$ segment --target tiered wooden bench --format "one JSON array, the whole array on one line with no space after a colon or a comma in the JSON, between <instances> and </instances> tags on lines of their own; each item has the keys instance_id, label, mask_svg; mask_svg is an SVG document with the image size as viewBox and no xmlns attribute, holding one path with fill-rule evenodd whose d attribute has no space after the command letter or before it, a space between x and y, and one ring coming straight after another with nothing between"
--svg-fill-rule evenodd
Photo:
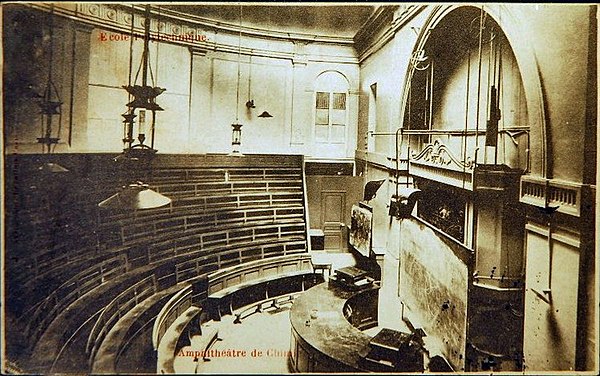
<instances>
[{"instance_id":1,"label":"tiered wooden bench","mask_svg":"<svg viewBox=\"0 0 600 376\"><path fill-rule=\"evenodd\" d=\"M24 313L24 316L29 316L26 332L26 336L32 340L31 344L35 343L46 327L68 306L95 288L121 274L126 272L126 264L124 255L118 255L118 256L95 265L79 273L56 289L45 299L39 303L34 305Z\"/></svg>"},{"instance_id":2,"label":"tiered wooden bench","mask_svg":"<svg viewBox=\"0 0 600 376\"><path fill-rule=\"evenodd\" d=\"M284 293L298 292L294 285L293 281L299 281L300 285L299 291L304 291L306 282L314 281L314 273L312 267L310 255L304 253L300 255L280 256L246 263L229 268L220 270L209 275L208 280L208 294L207 307L212 318L218 321L225 314L233 314L235 309L242 307L248 304L281 295L281 286L283 282L291 290Z\"/></svg>"},{"instance_id":3,"label":"tiered wooden bench","mask_svg":"<svg viewBox=\"0 0 600 376\"><path fill-rule=\"evenodd\" d=\"M172 334L165 344L164 338L166 331L175 331L175 337L180 336L185 326L192 318L191 312L186 319L181 317L194 307L200 307L208 313L209 318L219 321L222 314L233 314L233 309L240 304L244 306L236 315L236 321L240 322L250 311L269 303L273 305L288 303L306 288L320 281L313 272L310 255L305 253L267 258L227 268L205 275L198 286L199 277L188 280L189 284L172 297L158 315L154 324L152 340L154 348L157 352L158 366L157 373L171 373L175 371L173 364L175 355L180 349L175 346L176 341ZM204 350L209 348L218 336L218 330L203 331L194 346L194 350ZM264 294L261 299L254 294L243 294L251 300L243 299L235 300L235 293L245 293L253 287L258 287ZM205 290L205 294L198 294L197 289Z\"/></svg>"},{"instance_id":4,"label":"tiered wooden bench","mask_svg":"<svg viewBox=\"0 0 600 376\"><path fill-rule=\"evenodd\" d=\"M93 326L86 345L86 351L90 356L90 364L91 364L102 341L111 329L121 317L134 307L157 292L157 288L155 276L151 275L138 282L121 293L106 306Z\"/></svg>"},{"instance_id":5,"label":"tiered wooden bench","mask_svg":"<svg viewBox=\"0 0 600 376\"><path fill-rule=\"evenodd\" d=\"M120 370L117 366L120 360L122 354L133 339L143 330L149 329L149 326L155 322L158 314L169 299L181 286L173 286L170 288L156 293L141 301L131 309L119 308L118 319L109 330L105 330L100 336L92 331L88 340L90 351L89 355L90 367L92 373L106 373L113 374L131 370Z\"/></svg>"},{"instance_id":6,"label":"tiered wooden bench","mask_svg":"<svg viewBox=\"0 0 600 376\"><path fill-rule=\"evenodd\" d=\"M307 243L302 163L301 156L246 156L243 160L221 156L157 156L153 169L136 171L151 188L169 195L174 200L168 207L132 212L105 212L98 209L97 203L110 195L131 178L132 171L115 171L111 156L105 155L55 155L53 161L70 169L70 179L44 187L26 171L49 156L20 156L8 158L7 166L15 191L9 193L7 240L7 269L10 312L24 326L23 337L29 337L30 351L45 354L38 357L39 372L49 371L52 360L57 364L53 371L60 372L63 361L57 358L70 351L70 346L88 342L89 362L93 363L101 348L104 354L123 351L122 340L115 349L105 351L108 338L117 338L129 324L123 320L131 312L136 318L148 311L138 307L153 299L164 299L164 294L179 283L200 278L225 268L234 268L275 257L306 253ZM151 289L141 288L149 280L153 280ZM29 189L32 184L40 185L35 192ZM207 293L195 292L194 298ZM134 319L129 327L137 327Z\"/></svg>"},{"instance_id":7,"label":"tiered wooden bench","mask_svg":"<svg viewBox=\"0 0 600 376\"><path fill-rule=\"evenodd\" d=\"M175 373L174 362L174 358L179 350L177 344L186 327L190 324L191 321L199 316L203 310L201 307L192 304L192 285L187 285L171 298L163 307L155 320L152 335L152 339L153 347L157 354L157 374ZM200 321L192 325L198 325L198 331L191 339L194 351L199 351L208 350L218 338L218 328L211 326L200 327ZM169 337L165 338L168 329Z\"/></svg>"}]
</instances>

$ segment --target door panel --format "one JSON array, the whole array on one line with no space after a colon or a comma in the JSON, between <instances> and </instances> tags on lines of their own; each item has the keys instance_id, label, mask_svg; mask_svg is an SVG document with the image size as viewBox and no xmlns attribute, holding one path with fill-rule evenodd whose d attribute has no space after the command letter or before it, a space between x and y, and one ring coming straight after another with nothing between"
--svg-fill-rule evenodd
<instances>
[{"instance_id":1,"label":"door panel","mask_svg":"<svg viewBox=\"0 0 600 376\"><path fill-rule=\"evenodd\" d=\"M307 175L306 179L310 229L321 229L325 235L324 246L330 252L348 252L348 231L347 226L350 222L352 205L357 203L362 199L364 182L363 176L334 175L339 168L329 175Z\"/></svg>"},{"instance_id":2,"label":"door panel","mask_svg":"<svg viewBox=\"0 0 600 376\"><path fill-rule=\"evenodd\" d=\"M346 191L336 191L324 190L322 193L322 206L321 210L323 221L323 229L325 236L325 250L340 251L346 251L346 246L343 238L344 212L346 197Z\"/></svg>"}]
</instances>

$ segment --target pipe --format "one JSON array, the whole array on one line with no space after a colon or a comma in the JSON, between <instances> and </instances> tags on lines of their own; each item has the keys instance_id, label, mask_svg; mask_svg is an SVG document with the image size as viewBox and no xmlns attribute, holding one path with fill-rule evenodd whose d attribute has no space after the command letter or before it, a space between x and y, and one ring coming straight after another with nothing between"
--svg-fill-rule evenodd
<instances>
[{"instance_id":1,"label":"pipe","mask_svg":"<svg viewBox=\"0 0 600 376\"><path fill-rule=\"evenodd\" d=\"M483 7L480 13L479 32L478 55L478 75L477 94L476 117L476 131L480 130L479 129L480 103L481 89L481 79L482 57L482 31L484 24L484 19L483 21L484 14ZM479 139L476 135L475 141L476 143L476 147L478 147Z\"/></svg>"},{"instance_id":2,"label":"pipe","mask_svg":"<svg viewBox=\"0 0 600 376\"><path fill-rule=\"evenodd\" d=\"M434 61L432 58L430 68L431 72L430 83L429 92L430 90L429 99L429 120L428 129L430 130L432 129L433 115L433 104L434 82ZM431 142L431 140L428 141Z\"/></svg>"},{"instance_id":3,"label":"pipe","mask_svg":"<svg viewBox=\"0 0 600 376\"><path fill-rule=\"evenodd\" d=\"M403 128L400 127L396 130L395 135L395 149L396 159L395 180L395 192L396 198L398 198L399 192L398 193L399 187L399 142L398 138L399 134L401 134Z\"/></svg>"},{"instance_id":4,"label":"pipe","mask_svg":"<svg viewBox=\"0 0 600 376\"><path fill-rule=\"evenodd\" d=\"M399 148L400 144L399 140L399 136L403 136L404 130L401 126L393 133L385 132L379 132L367 131L367 134L373 136L390 136L395 135L395 158L396 162L395 173L395 183L396 185L395 194L397 198L399 194L398 190L399 182L398 180L399 176L399 167L400 155ZM406 184L408 188L409 182L408 165L408 161L410 153L410 143L407 148L407 175Z\"/></svg>"},{"instance_id":5,"label":"pipe","mask_svg":"<svg viewBox=\"0 0 600 376\"><path fill-rule=\"evenodd\" d=\"M144 46L142 58L143 62L142 69L142 86L147 86L148 65L149 51L150 27L150 5L146 5L145 11L144 34Z\"/></svg>"}]
</instances>

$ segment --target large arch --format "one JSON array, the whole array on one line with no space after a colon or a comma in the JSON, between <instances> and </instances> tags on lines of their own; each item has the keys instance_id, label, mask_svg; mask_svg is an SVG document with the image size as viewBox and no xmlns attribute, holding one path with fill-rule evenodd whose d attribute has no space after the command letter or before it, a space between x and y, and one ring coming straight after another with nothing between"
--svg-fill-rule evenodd
<instances>
[{"instance_id":1,"label":"large arch","mask_svg":"<svg viewBox=\"0 0 600 376\"><path fill-rule=\"evenodd\" d=\"M519 18L514 14L514 10L502 5L441 5L433 8L419 31L412 53L415 53L424 48L430 36L430 31L436 27L441 21L451 13L463 8L474 8L481 9L489 15L501 28L513 52L519 68L525 93L528 118L528 122L530 129L529 173L546 178L551 178L551 167L550 132L547 122L543 86L534 49L531 44L526 42L523 37L524 33ZM408 99L410 86L415 69L411 63L407 68L401 102L400 117L400 125L404 127L403 121Z\"/></svg>"}]
</instances>

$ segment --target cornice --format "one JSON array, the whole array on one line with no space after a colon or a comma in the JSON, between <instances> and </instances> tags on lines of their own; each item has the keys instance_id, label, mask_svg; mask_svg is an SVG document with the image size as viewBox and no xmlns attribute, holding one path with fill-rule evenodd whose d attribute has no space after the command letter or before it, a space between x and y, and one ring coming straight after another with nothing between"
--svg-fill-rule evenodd
<instances>
[{"instance_id":1,"label":"cornice","mask_svg":"<svg viewBox=\"0 0 600 376\"><path fill-rule=\"evenodd\" d=\"M391 6L380 6L374 11L360 28L357 32L354 37L354 42L359 45L367 42L371 38L373 34L379 31L386 22L386 19L392 16L394 12L398 7L397 5Z\"/></svg>"},{"instance_id":2,"label":"cornice","mask_svg":"<svg viewBox=\"0 0 600 376\"><path fill-rule=\"evenodd\" d=\"M293 33L269 30L244 26L240 29L239 25L216 21L168 9L160 9L160 14L165 15L173 19L177 19L183 22L192 22L214 30L218 30L225 31L237 34L241 31L242 34L263 38L302 41L325 43L341 44L352 45L354 42L352 38L321 35L302 33ZM154 9L153 14L158 13Z\"/></svg>"},{"instance_id":3,"label":"cornice","mask_svg":"<svg viewBox=\"0 0 600 376\"><path fill-rule=\"evenodd\" d=\"M197 30L204 32L211 31L218 33L240 34L265 39L271 39L285 41L301 41L340 45L354 45L354 38L322 35L305 33L276 31L245 26L216 21L152 5L151 16L154 20L159 19L165 24L165 29L160 32L170 33L177 29L182 33ZM55 14L73 18L79 18L83 21L93 22L99 26L111 26L121 28L125 27L129 30L131 26L131 15L132 7L116 3L76 3L75 10L59 6L54 7ZM144 11L143 5L132 5L136 13L136 28L141 27ZM47 11L51 8L49 3L30 3L28 6ZM158 31L156 27L151 31Z\"/></svg>"},{"instance_id":4,"label":"cornice","mask_svg":"<svg viewBox=\"0 0 600 376\"><path fill-rule=\"evenodd\" d=\"M386 45L395 36L396 32L407 24L413 18L427 7L427 5L414 5L402 4L393 6L383 6L377 9L354 37L355 47L358 53L358 58L359 62L363 61Z\"/></svg>"},{"instance_id":5,"label":"cornice","mask_svg":"<svg viewBox=\"0 0 600 376\"><path fill-rule=\"evenodd\" d=\"M269 49L244 46L240 49L238 45L216 42L216 36L227 34L231 36L239 35L240 27L207 20L166 9L159 9L155 7L151 10L152 16L150 30L151 34L160 38L165 42L186 46L195 50L231 53L239 53L243 55L250 55L309 62L329 62L358 64L358 58L353 54L328 55L303 53L301 58L293 51L282 51L282 49ZM118 4L78 3L68 7L54 6L54 15L71 19L86 25L112 31L117 33L130 34L132 30L132 7ZM275 40L281 43L306 44L316 43L342 47L353 47L353 40L348 38L320 37L315 35L274 32L242 27L242 35L258 38ZM135 11L133 33L140 35L144 34L143 15L144 10L141 5L133 5ZM43 11L49 11L51 4L41 3L32 3L25 6ZM215 39L205 38L208 34L214 35Z\"/></svg>"}]
</instances>

